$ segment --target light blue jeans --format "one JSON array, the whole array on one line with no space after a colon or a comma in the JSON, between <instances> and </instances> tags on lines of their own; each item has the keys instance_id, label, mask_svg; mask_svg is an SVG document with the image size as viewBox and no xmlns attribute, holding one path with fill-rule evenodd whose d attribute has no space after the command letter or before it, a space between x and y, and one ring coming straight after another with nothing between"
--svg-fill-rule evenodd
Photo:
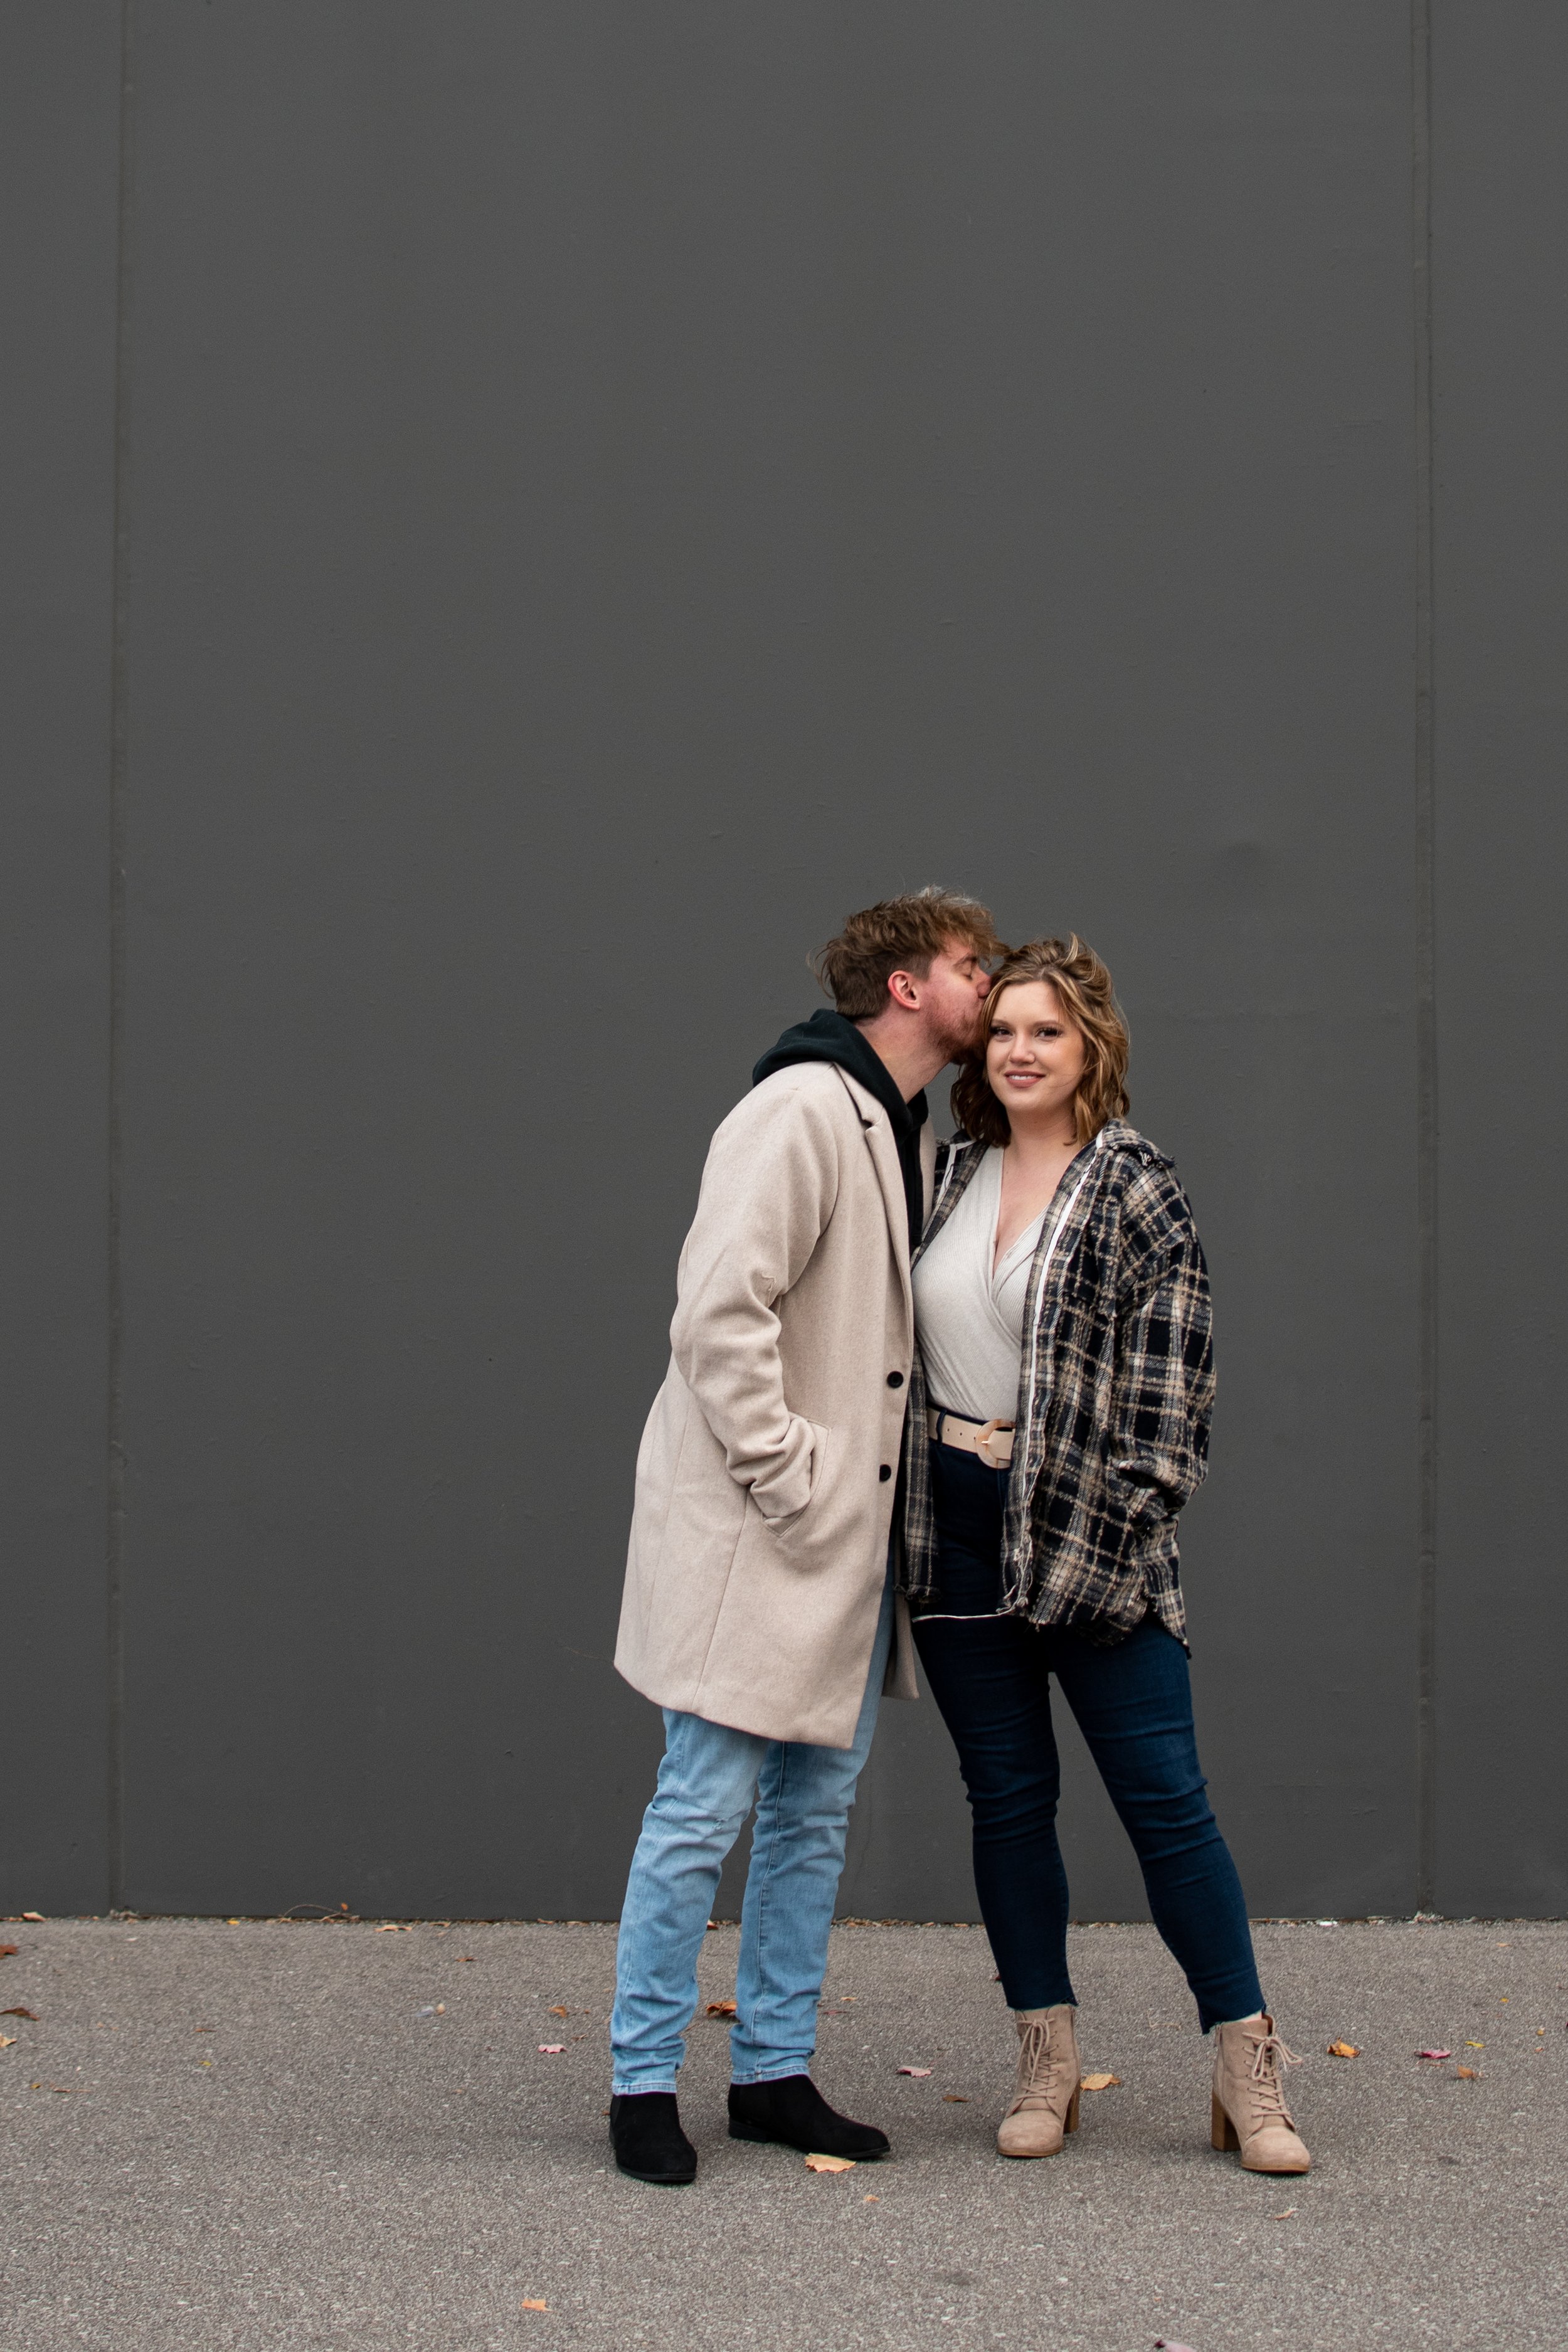
<instances>
[{"instance_id":1,"label":"light blue jeans","mask_svg":"<svg viewBox=\"0 0 1568 2352\"><path fill-rule=\"evenodd\" d=\"M731 2036L732 2080L744 2085L805 2073L815 2050L817 2010L855 1786L871 1744L891 1633L891 1584L885 1592L853 1746L847 1749L769 1740L688 1714L665 1709L667 1748L632 1864L617 1942L617 1989L611 2026L615 2094L673 2093L698 1999L696 1965L724 1862L754 1801L756 1814L743 1906L736 1992L737 2018Z\"/></svg>"}]
</instances>

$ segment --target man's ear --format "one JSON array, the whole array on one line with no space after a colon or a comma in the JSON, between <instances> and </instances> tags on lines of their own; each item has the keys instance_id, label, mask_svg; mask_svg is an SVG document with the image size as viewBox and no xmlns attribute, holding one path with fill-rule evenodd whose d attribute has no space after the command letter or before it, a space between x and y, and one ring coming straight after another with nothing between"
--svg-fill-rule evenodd
<instances>
[{"instance_id":1,"label":"man's ear","mask_svg":"<svg viewBox=\"0 0 1568 2352\"><path fill-rule=\"evenodd\" d=\"M887 984L889 995L902 1010L920 1011L919 983L914 975L906 971L899 970L889 974Z\"/></svg>"}]
</instances>

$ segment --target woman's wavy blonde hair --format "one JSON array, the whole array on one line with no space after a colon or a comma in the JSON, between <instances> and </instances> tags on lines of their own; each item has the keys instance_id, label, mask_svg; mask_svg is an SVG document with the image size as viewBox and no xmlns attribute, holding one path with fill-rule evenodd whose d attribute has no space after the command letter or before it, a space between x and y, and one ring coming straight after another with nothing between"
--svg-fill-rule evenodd
<instances>
[{"instance_id":1,"label":"woman's wavy blonde hair","mask_svg":"<svg viewBox=\"0 0 1568 2352\"><path fill-rule=\"evenodd\" d=\"M1043 982L1055 991L1064 1014L1084 1037L1087 1061L1072 1106L1079 1143L1089 1143L1112 1118L1125 1117L1131 1107L1125 1080L1130 1051L1129 1031L1115 997L1111 976L1102 961L1075 933L1065 941L1053 938L1032 942L1008 952L994 976L982 1017L980 1035L987 1042L1000 996L1009 986ZM987 1081L984 1041L975 1055L966 1058L951 1092L952 1112L960 1129L976 1142L999 1147L1007 1144L1011 1131L1007 1113Z\"/></svg>"}]
</instances>

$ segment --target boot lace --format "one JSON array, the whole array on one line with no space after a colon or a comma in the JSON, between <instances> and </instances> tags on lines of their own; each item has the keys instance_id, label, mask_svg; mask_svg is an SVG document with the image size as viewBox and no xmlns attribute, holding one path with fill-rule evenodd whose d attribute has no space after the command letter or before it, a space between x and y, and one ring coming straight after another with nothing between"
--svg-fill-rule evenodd
<instances>
[{"instance_id":1,"label":"boot lace","mask_svg":"<svg viewBox=\"0 0 1568 2352\"><path fill-rule=\"evenodd\" d=\"M1051 2105L1058 2074L1062 2070L1066 2053L1052 2046L1049 2020L1036 2020L1027 2025L1020 2042L1019 2065L1019 2087L1009 2112L1016 2113L1038 2105Z\"/></svg>"},{"instance_id":2,"label":"boot lace","mask_svg":"<svg viewBox=\"0 0 1568 2352\"><path fill-rule=\"evenodd\" d=\"M1293 2130L1295 2122L1284 2100L1283 2084L1284 2071L1300 2064L1303 2059L1290 2052L1280 2037L1271 2030L1258 2041L1248 2074L1255 2089L1258 2122L1279 2121Z\"/></svg>"}]
</instances>

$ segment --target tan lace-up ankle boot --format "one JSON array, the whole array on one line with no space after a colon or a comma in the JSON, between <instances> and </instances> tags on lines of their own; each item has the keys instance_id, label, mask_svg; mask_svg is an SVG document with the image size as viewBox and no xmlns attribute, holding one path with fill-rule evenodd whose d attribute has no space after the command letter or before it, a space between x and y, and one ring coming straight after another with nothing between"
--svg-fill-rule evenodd
<instances>
[{"instance_id":1,"label":"tan lace-up ankle boot","mask_svg":"<svg viewBox=\"0 0 1568 2352\"><path fill-rule=\"evenodd\" d=\"M1283 2095L1284 2070L1301 2063L1276 2034L1272 2017L1266 2014L1215 2027L1215 2051L1211 2106L1211 2140L1215 2150L1239 2150L1243 2168L1263 2173L1302 2174L1310 2169L1311 2157L1297 2133Z\"/></svg>"},{"instance_id":2,"label":"tan lace-up ankle boot","mask_svg":"<svg viewBox=\"0 0 1568 2352\"><path fill-rule=\"evenodd\" d=\"M1075 2028L1076 2010L1070 2002L1041 2010L1015 2012L1020 2044L1015 2095L995 2137L999 2153L1013 2158L1046 2158L1060 2152L1066 2133L1078 2129L1080 2071Z\"/></svg>"}]
</instances>

